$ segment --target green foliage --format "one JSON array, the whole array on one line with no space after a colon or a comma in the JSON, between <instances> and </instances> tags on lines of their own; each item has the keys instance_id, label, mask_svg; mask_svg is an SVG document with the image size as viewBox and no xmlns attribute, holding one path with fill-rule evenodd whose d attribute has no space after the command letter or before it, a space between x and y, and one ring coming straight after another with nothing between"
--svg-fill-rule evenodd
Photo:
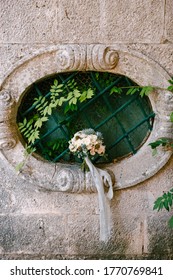
<instances>
[{"instance_id":1,"label":"green foliage","mask_svg":"<svg viewBox=\"0 0 173 280\"><path fill-rule=\"evenodd\" d=\"M67 113L69 111L73 111L78 109L78 104L83 102L91 98L94 94L94 90L91 88L86 89L88 90L79 90L77 83L74 79L70 80L65 85L63 84L58 85L58 81L56 80L54 81L54 85L52 85L50 90L51 94L51 99L53 104L52 108L59 106L63 106L65 103L64 112L65 113Z\"/></svg>"},{"instance_id":2,"label":"green foliage","mask_svg":"<svg viewBox=\"0 0 173 280\"><path fill-rule=\"evenodd\" d=\"M40 132L43 125L45 123L49 120L49 116L51 116L54 110L58 107L64 107L64 113L66 114L67 112L77 110L78 104L83 102L91 98L94 94L94 90L90 88L81 92L78 88L77 84L74 79L68 81L66 85L57 83L59 81L55 79L53 84L50 89L50 96L46 98L45 96L41 96L34 98L33 107L34 105L35 113L28 121L25 117L22 122L19 122L18 125L20 131L24 137L28 144L34 144L36 140L40 138Z\"/></svg>"},{"instance_id":3,"label":"green foliage","mask_svg":"<svg viewBox=\"0 0 173 280\"><path fill-rule=\"evenodd\" d=\"M62 153L62 152L68 148L68 141L66 139L62 138L59 138L53 141L48 141L45 146L44 149L43 153L42 153L46 159L51 160L49 159L53 159L55 154L57 155Z\"/></svg>"},{"instance_id":4,"label":"green foliage","mask_svg":"<svg viewBox=\"0 0 173 280\"><path fill-rule=\"evenodd\" d=\"M173 200L173 189L171 189L171 190L166 193L165 193L160 197L158 197L156 201L155 200L153 210L157 210L159 211L164 208L168 211L170 211L171 206L172 208Z\"/></svg>"},{"instance_id":5,"label":"green foliage","mask_svg":"<svg viewBox=\"0 0 173 280\"><path fill-rule=\"evenodd\" d=\"M158 138L156 141L149 143L149 146L151 146L151 148L153 151L153 155L156 155L157 153L157 148L160 146L164 147L166 149L172 149L173 147L173 140L168 138L164 138L165 137L161 138Z\"/></svg>"},{"instance_id":6,"label":"green foliage","mask_svg":"<svg viewBox=\"0 0 173 280\"><path fill-rule=\"evenodd\" d=\"M74 111L78 109L79 104L84 102L92 98L94 94L94 89L90 88L86 89L79 89L77 83L74 79L70 80L65 84L59 83L57 79L55 79L53 85L50 86L50 94L45 96L39 96L35 98L32 105L34 109L34 114L29 117L29 120L25 117L22 122L19 122L18 125L19 129L25 140L27 144L26 148L27 154L34 152L29 148L34 147L36 142L41 136L41 132L43 127L52 115L56 108L61 107L65 114L69 114ZM53 157L53 153L57 152L60 153L65 149L66 149L68 145L68 141L65 139L57 139L56 143L48 142L44 151L50 158ZM25 159L23 163L22 161L16 168L17 172L18 171L23 168L25 163ZM25 158L29 157L25 154Z\"/></svg>"},{"instance_id":7,"label":"green foliage","mask_svg":"<svg viewBox=\"0 0 173 280\"><path fill-rule=\"evenodd\" d=\"M24 160L18 164L15 168L16 171L20 173L20 172L25 165L28 159L32 154L33 153L37 150L36 149L35 147L31 147L30 145L27 145L24 152Z\"/></svg>"},{"instance_id":8,"label":"green foliage","mask_svg":"<svg viewBox=\"0 0 173 280\"><path fill-rule=\"evenodd\" d=\"M173 216L169 219L168 223L171 228L173 228Z\"/></svg>"},{"instance_id":9,"label":"green foliage","mask_svg":"<svg viewBox=\"0 0 173 280\"><path fill-rule=\"evenodd\" d=\"M113 86L110 91L110 95L112 95L114 93L121 94L123 90L121 90L123 89L115 86Z\"/></svg>"},{"instance_id":10,"label":"green foliage","mask_svg":"<svg viewBox=\"0 0 173 280\"><path fill-rule=\"evenodd\" d=\"M129 88L126 94L129 95L133 95L137 93L138 91L139 93L140 87L132 87L130 88Z\"/></svg>"},{"instance_id":11,"label":"green foliage","mask_svg":"<svg viewBox=\"0 0 173 280\"><path fill-rule=\"evenodd\" d=\"M110 95L114 93L116 93L121 94L123 91L123 89L127 89L126 95L133 95L137 93L142 97L147 96L154 90L154 88L150 86L146 86L142 87L138 86L120 87L117 87L115 86L111 88Z\"/></svg>"},{"instance_id":12,"label":"green foliage","mask_svg":"<svg viewBox=\"0 0 173 280\"><path fill-rule=\"evenodd\" d=\"M153 87L149 86L139 87L141 86L138 86L134 87L136 86L129 88L127 92L127 95L132 95L138 92L140 93L138 94L142 97L147 96L155 89Z\"/></svg>"},{"instance_id":13,"label":"green foliage","mask_svg":"<svg viewBox=\"0 0 173 280\"><path fill-rule=\"evenodd\" d=\"M112 88L110 90L110 95L114 94L114 93L118 94L122 94L124 89L125 91L126 89L126 95L133 95L137 93L142 97L147 96L154 90L154 87L150 86L141 86L135 85L123 86L119 85L117 86L112 86ZM108 86L114 82L114 78L112 74L111 76L110 73L102 73L102 75L100 78L100 73L96 72L95 75L96 80L100 83L98 84L104 87L106 83L106 87L107 86ZM106 79L106 82L105 81Z\"/></svg>"},{"instance_id":14,"label":"green foliage","mask_svg":"<svg viewBox=\"0 0 173 280\"><path fill-rule=\"evenodd\" d=\"M173 112L171 112L170 117L170 121L173 122Z\"/></svg>"},{"instance_id":15,"label":"green foliage","mask_svg":"<svg viewBox=\"0 0 173 280\"><path fill-rule=\"evenodd\" d=\"M154 203L153 211L154 210L155 210L159 211L163 209L164 207L167 211L171 211L170 210L173 204L173 189L171 189L171 190L166 193L165 193L160 197L158 197ZM173 216L172 216L168 223L171 228L173 228Z\"/></svg>"},{"instance_id":16,"label":"green foliage","mask_svg":"<svg viewBox=\"0 0 173 280\"><path fill-rule=\"evenodd\" d=\"M173 139L165 138L158 138L157 140L149 144L153 150L153 155L156 155L157 153L157 149L160 145L161 146L167 149L173 149ZM170 117L170 121L173 122L173 112L171 112ZM172 82L173 85L173 80L168 82Z\"/></svg>"},{"instance_id":17,"label":"green foliage","mask_svg":"<svg viewBox=\"0 0 173 280\"><path fill-rule=\"evenodd\" d=\"M168 81L170 84L170 85L167 89L172 92L173 92L173 76L170 81L169 79Z\"/></svg>"},{"instance_id":18,"label":"green foliage","mask_svg":"<svg viewBox=\"0 0 173 280\"><path fill-rule=\"evenodd\" d=\"M155 155L156 153L156 148L161 145L162 146L167 148L171 148L172 150L173 146L173 141L172 139L164 138L160 138L158 139L154 142L149 144L151 147L151 148L155 150L154 153ZM172 92L173 92L173 77L170 81L169 79L169 83L172 85L167 88L167 89ZM170 117L170 121L173 122L173 112L171 112Z\"/></svg>"},{"instance_id":19,"label":"green foliage","mask_svg":"<svg viewBox=\"0 0 173 280\"><path fill-rule=\"evenodd\" d=\"M154 87L150 86L145 86L145 88L144 86L140 92L140 96L142 97L147 96L149 96L149 95L154 89Z\"/></svg>"}]
</instances>

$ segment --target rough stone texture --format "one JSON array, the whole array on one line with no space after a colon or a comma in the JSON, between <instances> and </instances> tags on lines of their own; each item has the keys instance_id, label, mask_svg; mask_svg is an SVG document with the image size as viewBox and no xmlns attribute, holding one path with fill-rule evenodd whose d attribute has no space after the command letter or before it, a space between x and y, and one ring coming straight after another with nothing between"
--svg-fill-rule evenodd
<instances>
[{"instance_id":1,"label":"rough stone texture","mask_svg":"<svg viewBox=\"0 0 173 280\"><path fill-rule=\"evenodd\" d=\"M21 59L27 55L32 54L30 53L34 52L43 46L45 46L45 44L22 44L24 43L16 44L18 43L12 44L4 44L0 43L0 52L1 56L0 65L0 79L2 79L5 77L5 73L9 70L7 69L11 69L15 63L19 62Z\"/></svg>"},{"instance_id":2,"label":"rough stone texture","mask_svg":"<svg viewBox=\"0 0 173 280\"><path fill-rule=\"evenodd\" d=\"M173 13L172 0L167 0L166 2L166 6L165 13L166 11L165 18L165 40L167 40L173 43L173 31L172 27L173 23Z\"/></svg>"},{"instance_id":3,"label":"rough stone texture","mask_svg":"<svg viewBox=\"0 0 173 280\"><path fill-rule=\"evenodd\" d=\"M101 15L102 22L103 34L104 38L110 42L116 41L125 43L126 42L151 43L160 43L162 39L163 34L164 12L164 1L161 0L157 1L144 1L140 0L130 1L107 1L103 0L100 4L103 15Z\"/></svg>"},{"instance_id":4,"label":"rough stone texture","mask_svg":"<svg viewBox=\"0 0 173 280\"><path fill-rule=\"evenodd\" d=\"M173 186L172 158L155 176L132 188L117 191L111 204L113 225L111 240L106 245L99 242L99 220L97 194L77 194L57 193L36 188L34 184L24 180L15 173L4 157L0 157L0 258L5 259L100 259L173 259L173 250L172 231L168 228L167 223L172 214L165 211L157 212L152 210L155 199ZM1 82L8 72L24 58L44 47L62 43L82 43L91 44L100 43L104 44L117 43L121 46L144 54L156 62L168 72L173 77L173 31L172 27L173 17L172 0L136 0L130 1L126 0L116 1L109 0L85 1L55 0L51 1L41 0L0 0L0 78Z\"/></svg>"},{"instance_id":5,"label":"rough stone texture","mask_svg":"<svg viewBox=\"0 0 173 280\"><path fill-rule=\"evenodd\" d=\"M166 44L158 44L160 45L154 44L132 44L128 45L128 49L132 49L140 52L152 59L152 60L156 62L161 66L168 72L170 76L173 76L173 62L172 64L173 58L173 44L169 43L164 43Z\"/></svg>"},{"instance_id":6,"label":"rough stone texture","mask_svg":"<svg viewBox=\"0 0 173 280\"><path fill-rule=\"evenodd\" d=\"M1 29L0 42L7 43L42 43L73 42L87 43L100 42L126 42L159 43L162 41L164 29L164 0L141 0L125 1L99 0L95 1L89 0L84 1L80 0L71 1L67 0L56 0L50 1L44 0L34 1L8 0L1 1L0 17Z\"/></svg>"},{"instance_id":7,"label":"rough stone texture","mask_svg":"<svg viewBox=\"0 0 173 280\"><path fill-rule=\"evenodd\" d=\"M14 1L7 0L7 1L2 0L0 4L0 25L1 27L0 42L6 43L5 42L15 43L28 42L28 43L33 42L37 43L42 42L42 43L47 42L51 43L57 41L55 40L57 33L57 19L58 1L56 0L49 1L45 0L37 1L31 0L20 1L22 0Z\"/></svg>"},{"instance_id":8,"label":"rough stone texture","mask_svg":"<svg viewBox=\"0 0 173 280\"><path fill-rule=\"evenodd\" d=\"M67 240L65 230L65 221L63 216L59 217L58 213L54 215L49 213L48 215L40 214L33 214L29 213L28 215L1 215L0 219L1 233L0 241L1 245L1 251L4 251L8 253L15 252L26 252L30 254L34 253L39 254L41 251L44 255L49 252L63 254L68 253L66 252L67 246Z\"/></svg>"},{"instance_id":9,"label":"rough stone texture","mask_svg":"<svg viewBox=\"0 0 173 280\"><path fill-rule=\"evenodd\" d=\"M158 213L152 210L154 200L164 191L169 190L171 181L173 181L172 169L173 159L156 176L136 187L130 188L123 191L116 191L113 201L111 203L113 227L111 240L106 244L99 242L99 226L98 203L96 194L68 194L36 191L34 185L29 184L14 173L7 169L1 161L1 177L0 222L1 233L0 236L0 255L2 259L11 258L56 258L60 259L65 258L102 258L129 259L133 258L137 259L156 258L167 259L173 257L172 246L171 230L167 227L167 222L172 214L164 211Z\"/></svg>"}]
</instances>

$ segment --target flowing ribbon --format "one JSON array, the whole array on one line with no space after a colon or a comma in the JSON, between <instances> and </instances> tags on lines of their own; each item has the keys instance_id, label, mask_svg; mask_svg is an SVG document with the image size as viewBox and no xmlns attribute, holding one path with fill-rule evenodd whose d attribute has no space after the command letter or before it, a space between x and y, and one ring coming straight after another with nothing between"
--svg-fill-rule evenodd
<instances>
[{"instance_id":1,"label":"flowing ribbon","mask_svg":"<svg viewBox=\"0 0 173 280\"><path fill-rule=\"evenodd\" d=\"M88 157L85 157L85 161L90 171L98 193L99 206L100 214L100 240L106 242L108 241L110 236L111 230L111 218L110 201L113 197L113 189L111 177L108 172L95 167L92 163ZM104 189L104 185L108 186L108 188L109 188L107 193L105 193Z\"/></svg>"}]
</instances>

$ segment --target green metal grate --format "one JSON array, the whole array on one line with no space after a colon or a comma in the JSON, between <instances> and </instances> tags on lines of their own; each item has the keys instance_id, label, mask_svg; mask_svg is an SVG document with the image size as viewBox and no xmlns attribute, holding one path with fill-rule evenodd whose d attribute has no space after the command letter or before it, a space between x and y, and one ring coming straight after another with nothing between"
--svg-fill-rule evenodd
<instances>
[{"instance_id":1,"label":"green metal grate","mask_svg":"<svg viewBox=\"0 0 173 280\"><path fill-rule=\"evenodd\" d=\"M17 121L21 122L25 116L28 119L35 114L35 106L32 105L35 97L45 96L48 101L50 97L50 88L55 78L61 83L67 84L69 80L74 79L77 83L79 89L86 89L90 87L94 88L95 94L93 98L83 104L79 104L78 110L71 113L64 114L62 107L57 108L50 117L41 130L41 137L35 142L36 152L44 158L52 162L63 161L72 161L77 160L69 153L68 146L68 142L73 136L75 132L85 128L92 128L98 131L102 132L107 150L108 157L107 161L110 162L115 159L126 156L130 154L135 154L145 141L152 129L154 115L148 97L141 98L138 93L131 96L126 94L129 87L136 84L125 76L99 72L73 72L71 73L63 73L50 76L34 83L30 88L26 90L18 111ZM114 85L124 87L122 95L115 93L110 95L110 91Z\"/></svg>"}]
</instances>

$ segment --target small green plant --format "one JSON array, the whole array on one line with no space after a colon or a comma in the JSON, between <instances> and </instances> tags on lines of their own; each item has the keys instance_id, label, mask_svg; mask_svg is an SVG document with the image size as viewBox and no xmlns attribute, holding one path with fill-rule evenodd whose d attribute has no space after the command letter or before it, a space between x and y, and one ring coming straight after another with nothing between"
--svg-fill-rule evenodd
<instances>
[{"instance_id":1,"label":"small green plant","mask_svg":"<svg viewBox=\"0 0 173 280\"><path fill-rule=\"evenodd\" d=\"M164 147L166 149L171 149L172 151L173 147L173 139L165 138L158 138L157 140L149 144L151 147L153 151L153 155L156 155L157 153L157 148L160 146ZM171 91L173 94L173 77L170 81L169 79L170 86L168 86L167 90ZM171 112L170 117L170 121L173 122L173 112Z\"/></svg>"},{"instance_id":2,"label":"small green plant","mask_svg":"<svg viewBox=\"0 0 173 280\"><path fill-rule=\"evenodd\" d=\"M160 146L164 147L166 150L171 149L173 148L173 140L168 138L159 138L155 141L148 144L150 145L152 150L153 150L153 155L156 155L157 153L157 148Z\"/></svg>"},{"instance_id":3,"label":"small green plant","mask_svg":"<svg viewBox=\"0 0 173 280\"><path fill-rule=\"evenodd\" d=\"M24 160L18 164L15 168L16 171L20 173L20 172L24 167L29 158L36 150L36 149L37 148L33 147L26 146L24 153Z\"/></svg>"},{"instance_id":4,"label":"small green plant","mask_svg":"<svg viewBox=\"0 0 173 280\"><path fill-rule=\"evenodd\" d=\"M154 210L155 210L159 211L165 208L169 212L173 205L173 189L171 189L171 190L166 193L165 193L160 197L158 197L154 203L153 211ZM172 229L173 227L173 215L168 222L169 225Z\"/></svg>"}]
</instances>

